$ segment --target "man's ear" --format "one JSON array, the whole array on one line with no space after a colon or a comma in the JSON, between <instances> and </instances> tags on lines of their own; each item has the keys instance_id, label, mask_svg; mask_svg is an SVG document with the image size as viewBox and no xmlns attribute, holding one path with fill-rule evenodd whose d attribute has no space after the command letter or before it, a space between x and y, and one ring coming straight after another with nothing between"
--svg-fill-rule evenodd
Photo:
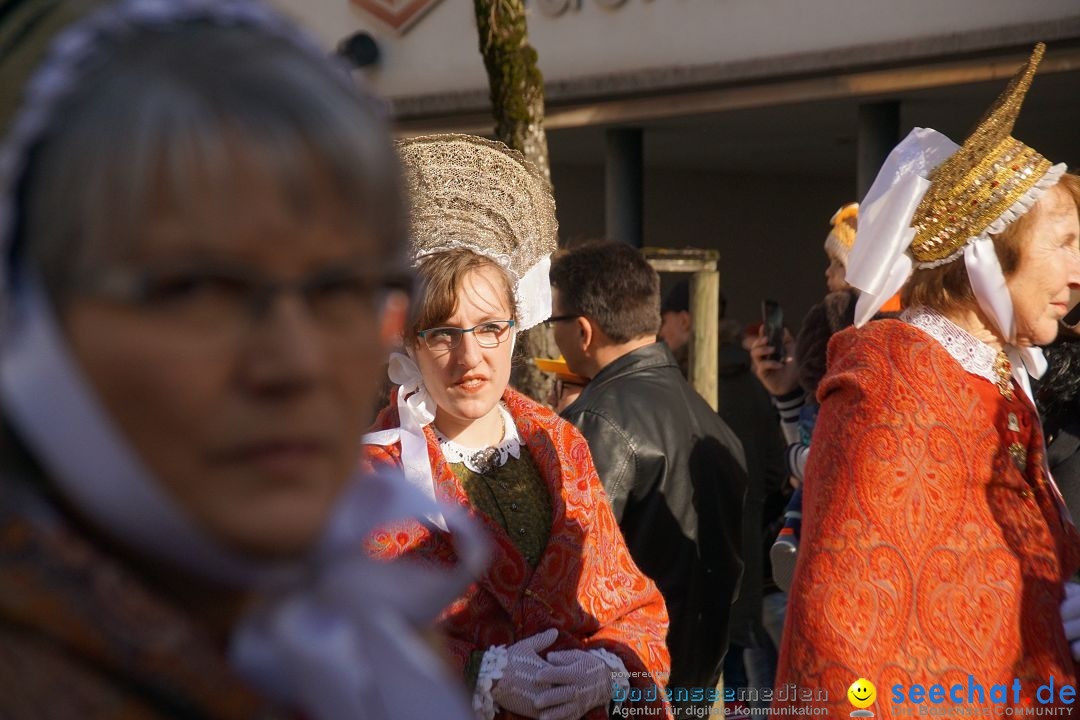
<instances>
[{"instance_id":1,"label":"man's ear","mask_svg":"<svg viewBox=\"0 0 1080 720\"><path fill-rule=\"evenodd\" d=\"M591 320L588 317L580 316L575 319L575 323L578 330L582 350L587 353L591 350L596 336L596 330Z\"/></svg>"},{"instance_id":2,"label":"man's ear","mask_svg":"<svg viewBox=\"0 0 1080 720\"><path fill-rule=\"evenodd\" d=\"M403 343L405 326L409 308L409 299L405 293L398 291L393 291L386 297L379 319L379 335L384 348L388 350L397 348Z\"/></svg>"},{"instance_id":3,"label":"man's ear","mask_svg":"<svg viewBox=\"0 0 1080 720\"><path fill-rule=\"evenodd\" d=\"M689 311L684 311L678 312L680 328L684 331L688 332L691 330L692 322Z\"/></svg>"}]
</instances>

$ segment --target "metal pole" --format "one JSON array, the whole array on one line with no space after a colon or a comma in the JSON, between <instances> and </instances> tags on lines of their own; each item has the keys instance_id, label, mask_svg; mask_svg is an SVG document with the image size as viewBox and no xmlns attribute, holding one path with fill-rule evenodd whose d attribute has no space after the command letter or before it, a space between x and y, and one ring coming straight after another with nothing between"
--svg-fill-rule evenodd
<instances>
[{"instance_id":1,"label":"metal pole","mask_svg":"<svg viewBox=\"0 0 1080 720\"><path fill-rule=\"evenodd\" d=\"M642 130L638 128L611 128L606 131L606 145L605 180L606 198L605 207L606 233L609 239L622 241L639 248L643 247L643 147Z\"/></svg>"},{"instance_id":2,"label":"metal pole","mask_svg":"<svg viewBox=\"0 0 1080 720\"><path fill-rule=\"evenodd\" d=\"M888 154L899 141L900 121L900 103L896 101L861 104L858 109L857 162L857 197L861 200L869 189L880 168Z\"/></svg>"}]
</instances>

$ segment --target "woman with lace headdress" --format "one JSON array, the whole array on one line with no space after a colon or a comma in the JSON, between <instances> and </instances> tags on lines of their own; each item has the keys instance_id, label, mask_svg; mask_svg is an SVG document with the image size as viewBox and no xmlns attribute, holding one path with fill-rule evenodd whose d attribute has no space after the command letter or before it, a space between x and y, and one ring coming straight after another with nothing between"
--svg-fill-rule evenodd
<instances>
[{"instance_id":1,"label":"woman with lace headdress","mask_svg":"<svg viewBox=\"0 0 1080 720\"><path fill-rule=\"evenodd\" d=\"M367 437L366 458L372 468L401 468L406 482L447 503L462 506L487 527L492 560L480 580L444 610L439 625L451 655L473 693L474 708L481 717L603 718L612 704L644 704L666 714L662 692L670 662L665 643L667 616L661 595L631 559L594 468L586 442L572 424L508 387L515 335L550 316L549 255L557 248L554 204L547 180L524 158L500 144L470 136L443 136L415 138L399 144L412 202L412 252L420 284L404 335L405 353L392 356L389 376L399 386ZM453 556L453 536L439 515L420 521L381 528L369 543L378 558L422 557L438 564Z\"/></svg>"},{"instance_id":2,"label":"woman with lace headdress","mask_svg":"<svg viewBox=\"0 0 1080 720\"><path fill-rule=\"evenodd\" d=\"M1041 684L1076 685L1076 668L1066 632L1058 606L1066 599L1066 583L1080 564L1080 540L1046 466L1044 443L1028 377L1039 377L1047 367L1038 346L1053 341L1073 288L1080 287L1080 180L1010 136L1013 125L1044 49L1041 44L962 147L931 129L916 128L892 151L861 206L858 233L845 279L860 291L854 325L830 339L828 369L817 390L820 408L806 471L802 540L790 595L777 683L826 691L831 714L850 714L847 689L859 677L878 685L878 714L917 714L928 698L947 707L1035 702ZM901 286L904 311L899 318L866 323ZM1059 705L1073 702L1043 691L1038 703Z\"/></svg>"}]
</instances>

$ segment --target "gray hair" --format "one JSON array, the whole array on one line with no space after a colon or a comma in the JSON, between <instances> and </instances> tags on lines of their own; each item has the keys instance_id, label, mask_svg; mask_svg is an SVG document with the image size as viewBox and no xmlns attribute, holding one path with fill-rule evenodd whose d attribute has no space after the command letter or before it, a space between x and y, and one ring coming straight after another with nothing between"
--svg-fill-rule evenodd
<instances>
[{"instance_id":1,"label":"gray hair","mask_svg":"<svg viewBox=\"0 0 1080 720\"><path fill-rule=\"evenodd\" d=\"M404 266L405 212L400 189L398 164L381 111L373 98L355 90L317 59L286 40L252 28L190 23L165 29L143 29L127 37L110 40L86 67L78 88L59 104L49 130L31 153L22 191L18 240L55 301L63 304L78 274L132 248L163 200L184 221L198 217L199 204L209 198L228 198L240 180L237 160L277 185L288 212L300 222L339 220L377 246L387 264ZM251 212L251 208L235 207L237 213ZM334 218L316 216L329 210Z\"/></svg>"}]
</instances>

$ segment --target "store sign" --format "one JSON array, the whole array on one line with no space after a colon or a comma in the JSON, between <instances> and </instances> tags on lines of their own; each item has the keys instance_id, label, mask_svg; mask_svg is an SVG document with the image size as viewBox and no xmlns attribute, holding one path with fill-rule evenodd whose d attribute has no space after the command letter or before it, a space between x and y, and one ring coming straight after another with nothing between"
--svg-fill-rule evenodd
<instances>
[{"instance_id":1,"label":"store sign","mask_svg":"<svg viewBox=\"0 0 1080 720\"><path fill-rule=\"evenodd\" d=\"M404 34L432 8L441 0L350 0L353 5L374 16L400 34Z\"/></svg>"},{"instance_id":2,"label":"store sign","mask_svg":"<svg viewBox=\"0 0 1080 720\"><path fill-rule=\"evenodd\" d=\"M540 11L545 15L551 17L557 17L563 14L569 9L580 10L583 2L592 2L601 7L608 9L615 9L625 4L627 0L535 0Z\"/></svg>"}]
</instances>

